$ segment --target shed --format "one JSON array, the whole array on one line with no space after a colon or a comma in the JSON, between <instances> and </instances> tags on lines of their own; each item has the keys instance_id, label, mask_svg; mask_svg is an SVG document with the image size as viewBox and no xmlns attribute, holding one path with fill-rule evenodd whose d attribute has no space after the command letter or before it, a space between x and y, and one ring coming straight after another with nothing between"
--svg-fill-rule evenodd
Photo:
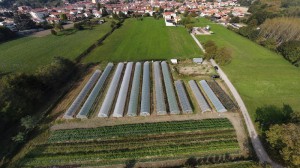
<instances>
[{"instance_id":1,"label":"shed","mask_svg":"<svg viewBox=\"0 0 300 168\"><path fill-rule=\"evenodd\" d=\"M171 63L174 64L178 64L178 63L177 59L171 59Z\"/></svg>"},{"instance_id":2,"label":"shed","mask_svg":"<svg viewBox=\"0 0 300 168\"><path fill-rule=\"evenodd\" d=\"M203 62L203 58L193 58L193 62L199 64L201 64Z\"/></svg>"}]
</instances>

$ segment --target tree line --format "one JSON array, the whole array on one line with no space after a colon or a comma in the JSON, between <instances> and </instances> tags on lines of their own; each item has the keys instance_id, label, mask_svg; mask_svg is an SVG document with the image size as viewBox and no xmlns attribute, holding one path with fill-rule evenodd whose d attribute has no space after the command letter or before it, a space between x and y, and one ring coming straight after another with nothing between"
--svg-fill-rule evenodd
<instances>
[{"instance_id":1,"label":"tree line","mask_svg":"<svg viewBox=\"0 0 300 168\"><path fill-rule=\"evenodd\" d=\"M296 66L300 66L300 54L296 54L300 52L300 17L300 0L289 1L287 0L276 0L272 1L264 0L257 0L251 4L248 11L253 14L240 20L238 20L247 24L248 25L239 29L238 30L228 25L228 29L233 30L243 36L248 38L269 49L279 53L286 59L294 65Z\"/></svg>"}]
</instances>

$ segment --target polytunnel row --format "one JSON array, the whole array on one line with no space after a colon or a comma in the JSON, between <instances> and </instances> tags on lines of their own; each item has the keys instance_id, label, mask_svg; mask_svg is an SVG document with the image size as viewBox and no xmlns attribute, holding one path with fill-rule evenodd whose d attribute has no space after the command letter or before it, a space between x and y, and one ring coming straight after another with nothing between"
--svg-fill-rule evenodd
<instances>
[{"instance_id":1,"label":"polytunnel row","mask_svg":"<svg viewBox=\"0 0 300 168\"><path fill-rule=\"evenodd\" d=\"M112 77L111 82L107 84L107 91L98 113L98 117L109 117L111 113L113 117L122 117L126 114L128 116L137 116L138 112L142 116L147 116L151 114L151 73L150 63L146 60L143 64L139 62L135 63L131 62L126 63L126 68L125 68L125 63L119 63ZM153 111L156 111L157 115L166 115L168 111L171 114L179 114L181 110L183 114L194 112L193 111L192 106L183 82L179 80L173 83L172 77L168 65L165 61L161 62L157 61L153 63L153 89L154 91L153 100L155 104ZM75 100L66 112L64 116L65 119L73 118L74 114L78 111L77 118L87 118L92 109L97 108L97 98L104 89L104 86L113 68L113 64L109 63L100 77L101 72L97 69L94 73ZM199 82L201 87L204 91L202 92L195 81L191 80L188 83L193 94L202 112L212 111L204 95L204 92L212 104L218 112L223 112L227 111L211 89L210 89L205 80Z\"/></svg>"}]
</instances>

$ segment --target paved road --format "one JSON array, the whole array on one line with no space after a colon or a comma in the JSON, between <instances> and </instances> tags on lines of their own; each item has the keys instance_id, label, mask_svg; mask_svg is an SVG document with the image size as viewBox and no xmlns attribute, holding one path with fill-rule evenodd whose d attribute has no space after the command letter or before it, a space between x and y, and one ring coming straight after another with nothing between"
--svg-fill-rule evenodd
<instances>
[{"instance_id":1,"label":"paved road","mask_svg":"<svg viewBox=\"0 0 300 168\"><path fill-rule=\"evenodd\" d=\"M48 35L51 34L51 29L47 29L49 30L45 30L37 32L32 34L31 36L36 37L43 37ZM73 27L74 24L73 23L69 23L71 24L63 25L64 29L68 29Z\"/></svg>"},{"instance_id":2,"label":"paved road","mask_svg":"<svg viewBox=\"0 0 300 168\"><path fill-rule=\"evenodd\" d=\"M279 165L272 161L265 150L260 140L256 131L253 123L248 112L246 107L242 99L237 91L227 76L223 71L212 58L210 61L211 62L213 66L218 66L218 72L220 76L224 81L230 90L238 104L243 115L246 125L252 144L255 151L261 163L267 163L272 164L270 165L275 168L279 168L283 167ZM204 48L203 47L199 41L197 40L193 34L191 34L193 38L202 51L205 52Z\"/></svg>"}]
</instances>

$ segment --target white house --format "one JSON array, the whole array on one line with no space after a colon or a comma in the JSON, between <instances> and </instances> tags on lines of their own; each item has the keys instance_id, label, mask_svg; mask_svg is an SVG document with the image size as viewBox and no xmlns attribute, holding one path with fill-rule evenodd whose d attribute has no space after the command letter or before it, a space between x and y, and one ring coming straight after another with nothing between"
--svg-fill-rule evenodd
<instances>
[{"instance_id":1,"label":"white house","mask_svg":"<svg viewBox=\"0 0 300 168\"><path fill-rule=\"evenodd\" d=\"M30 13L31 17L35 20L44 21L44 19L47 15L48 17L48 12L46 10L42 10L38 11L39 10L35 11L31 11Z\"/></svg>"}]
</instances>

